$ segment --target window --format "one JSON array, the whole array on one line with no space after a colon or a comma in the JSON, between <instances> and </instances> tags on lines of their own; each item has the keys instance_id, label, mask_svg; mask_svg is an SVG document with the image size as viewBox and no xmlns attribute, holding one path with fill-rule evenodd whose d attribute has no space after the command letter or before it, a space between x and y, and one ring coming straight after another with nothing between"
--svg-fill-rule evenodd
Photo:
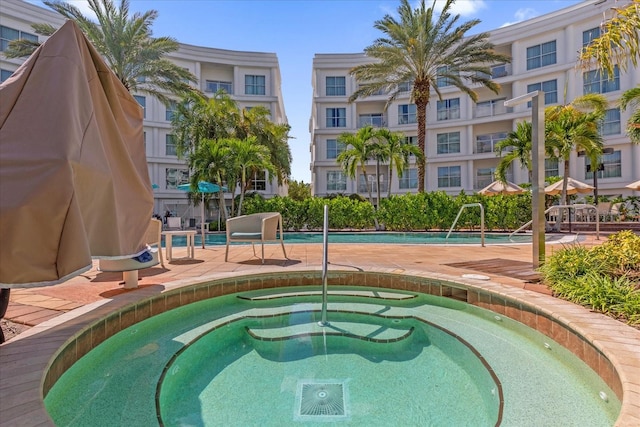
<instances>
[{"instance_id":1,"label":"window","mask_svg":"<svg viewBox=\"0 0 640 427\"><path fill-rule=\"evenodd\" d=\"M13 72L8 70L0 69L0 82L3 82L7 80L13 73Z\"/></svg>"},{"instance_id":2,"label":"window","mask_svg":"<svg viewBox=\"0 0 640 427\"><path fill-rule=\"evenodd\" d=\"M265 95L265 75L245 75L245 95Z\"/></svg>"},{"instance_id":3,"label":"window","mask_svg":"<svg viewBox=\"0 0 640 427\"><path fill-rule=\"evenodd\" d=\"M539 68L545 66L551 65L556 63L556 40L553 41L534 46L528 47L526 52L527 56L527 70Z\"/></svg>"},{"instance_id":4,"label":"window","mask_svg":"<svg viewBox=\"0 0 640 427\"><path fill-rule=\"evenodd\" d=\"M380 113L376 113L372 114L363 114L359 115L358 128L367 126L380 127L384 126L383 115Z\"/></svg>"},{"instance_id":5,"label":"window","mask_svg":"<svg viewBox=\"0 0 640 427\"><path fill-rule=\"evenodd\" d=\"M600 37L601 34L599 26L585 31L583 31L583 36L582 41L583 47L586 47L590 45L595 39Z\"/></svg>"},{"instance_id":6,"label":"window","mask_svg":"<svg viewBox=\"0 0 640 427\"><path fill-rule=\"evenodd\" d=\"M177 156L177 153L175 139L173 135L169 134L167 134L165 138L165 155L170 156Z\"/></svg>"},{"instance_id":7,"label":"window","mask_svg":"<svg viewBox=\"0 0 640 427\"><path fill-rule=\"evenodd\" d=\"M450 166L448 167L438 167L438 188L447 187L461 187L461 166Z\"/></svg>"},{"instance_id":8,"label":"window","mask_svg":"<svg viewBox=\"0 0 640 427\"><path fill-rule=\"evenodd\" d=\"M557 80L552 80L543 82L527 85L527 94L534 91L541 90L545 92L544 101L545 101L545 105L557 103ZM531 101L529 101L527 105L529 109L531 107Z\"/></svg>"},{"instance_id":9,"label":"window","mask_svg":"<svg viewBox=\"0 0 640 427\"><path fill-rule=\"evenodd\" d=\"M418 141L417 136L409 136L404 138L404 144L408 144L416 146L418 145ZM410 154L409 157L412 158L416 156L414 154Z\"/></svg>"},{"instance_id":10,"label":"window","mask_svg":"<svg viewBox=\"0 0 640 427\"><path fill-rule=\"evenodd\" d=\"M418 188L418 170L415 168L408 169L404 169L401 177L399 177L399 189L413 189Z\"/></svg>"},{"instance_id":11,"label":"window","mask_svg":"<svg viewBox=\"0 0 640 427\"><path fill-rule=\"evenodd\" d=\"M583 94L598 93L605 93L620 90L619 71L618 65L614 65L614 76L610 79L606 70L602 72L599 70L588 71L583 73Z\"/></svg>"},{"instance_id":12,"label":"window","mask_svg":"<svg viewBox=\"0 0 640 427\"><path fill-rule=\"evenodd\" d=\"M416 104L403 104L398 106L398 125L405 124L417 123L416 114Z\"/></svg>"},{"instance_id":13,"label":"window","mask_svg":"<svg viewBox=\"0 0 640 427\"><path fill-rule=\"evenodd\" d=\"M620 177L622 176L621 169L621 151L615 151L611 154L604 154L599 158L598 178L607 178ZM585 157L585 179L593 179L593 171L591 167L591 160L589 157Z\"/></svg>"},{"instance_id":14,"label":"window","mask_svg":"<svg viewBox=\"0 0 640 427\"><path fill-rule=\"evenodd\" d=\"M166 168L166 189L177 189L177 185L185 184L189 183L189 173L188 169Z\"/></svg>"},{"instance_id":15,"label":"window","mask_svg":"<svg viewBox=\"0 0 640 427\"><path fill-rule=\"evenodd\" d=\"M398 91L402 93L403 92L411 92L413 88L413 82L403 82L398 85Z\"/></svg>"},{"instance_id":16,"label":"window","mask_svg":"<svg viewBox=\"0 0 640 427\"><path fill-rule=\"evenodd\" d=\"M442 100L443 101L437 100L437 120L443 120L460 119L460 98L452 98L454 99Z\"/></svg>"},{"instance_id":17,"label":"window","mask_svg":"<svg viewBox=\"0 0 640 427\"><path fill-rule=\"evenodd\" d=\"M146 118L146 97L137 95L134 95L135 100L136 100L143 109L143 118Z\"/></svg>"},{"instance_id":18,"label":"window","mask_svg":"<svg viewBox=\"0 0 640 427\"><path fill-rule=\"evenodd\" d=\"M494 178L495 168L479 168L476 172L476 181L475 188L483 188L487 186L493 182Z\"/></svg>"},{"instance_id":19,"label":"window","mask_svg":"<svg viewBox=\"0 0 640 427\"><path fill-rule=\"evenodd\" d=\"M252 191L265 191L266 189L266 171L258 171L260 172L255 172L252 177L251 186L248 188Z\"/></svg>"},{"instance_id":20,"label":"window","mask_svg":"<svg viewBox=\"0 0 640 427\"><path fill-rule=\"evenodd\" d=\"M346 82L345 77L337 76L327 76L326 79L326 96L346 96Z\"/></svg>"},{"instance_id":21,"label":"window","mask_svg":"<svg viewBox=\"0 0 640 427\"><path fill-rule=\"evenodd\" d=\"M328 139L327 142L327 159L336 159L340 153L342 153L346 148L345 144L342 143L335 139Z\"/></svg>"},{"instance_id":22,"label":"window","mask_svg":"<svg viewBox=\"0 0 640 427\"><path fill-rule=\"evenodd\" d=\"M621 133L621 116L619 108L615 108L606 110L604 119L600 127L600 132L602 136L611 135L617 135Z\"/></svg>"},{"instance_id":23,"label":"window","mask_svg":"<svg viewBox=\"0 0 640 427\"><path fill-rule=\"evenodd\" d=\"M346 127L346 108L326 108L326 128L342 127Z\"/></svg>"},{"instance_id":24,"label":"window","mask_svg":"<svg viewBox=\"0 0 640 427\"><path fill-rule=\"evenodd\" d=\"M545 178L559 176L559 163L558 159L545 159Z\"/></svg>"},{"instance_id":25,"label":"window","mask_svg":"<svg viewBox=\"0 0 640 427\"><path fill-rule=\"evenodd\" d=\"M5 51L8 47L9 43L14 40L25 39L34 42L38 43L38 36L33 34L28 33L4 26L0 26L0 51Z\"/></svg>"},{"instance_id":26,"label":"window","mask_svg":"<svg viewBox=\"0 0 640 427\"><path fill-rule=\"evenodd\" d=\"M488 153L496 151L495 144L502 140L506 139L507 135L507 132L496 132L498 133L485 134L476 136L476 153Z\"/></svg>"},{"instance_id":27,"label":"window","mask_svg":"<svg viewBox=\"0 0 640 427\"><path fill-rule=\"evenodd\" d=\"M166 110L165 117L166 121L171 121L173 118L175 111L177 108L177 103L174 101L170 101L169 105L167 107L166 105Z\"/></svg>"},{"instance_id":28,"label":"window","mask_svg":"<svg viewBox=\"0 0 640 427\"><path fill-rule=\"evenodd\" d=\"M218 91L222 91L228 94L233 94L233 88L232 82L224 81L210 80L206 80L205 85L205 92L217 93Z\"/></svg>"},{"instance_id":29,"label":"window","mask_svg":"<svg viewBox=\"0 0 640 427\"><path fill-rule=\"evenodd\" d=\"M437 134L437 154L441 154L460 153L460 132L453 132L447 133Z\"/></svg>"},{"instance_id":30,"label":"window","mask_svg":"<svg viewBox=\"0 0 640 427\"><path fill-rule=\"evenodd\" d=\"M449 73L449 68L448 66L444 66L442 67L438 67L437 70L437 76L436 83L438 87L444 87L449 86L453 84L450 78L442 76L447 73L452 74L454 73Z\"/></svg>"},{"instance_id":31,"label":"window","mask_svg":"<svg viewBox=\"0 0 640 427\"><path fill-rule=\"evenodd\" d=\"M339 171L327 171L327 191L346 191L346 176L343 172Z\"/></svg>"},{"instance_id":32,"label":"window","mask_svg":"<svg viewBox=\"0 0 640 427\"><path fill-rule=\"evenodd\" d=\"M492 116L500 114L504 114L509 110L504 106L505 98L481 102L476 103L476 117L483 117Z\"/></svg>"}]
</instances>

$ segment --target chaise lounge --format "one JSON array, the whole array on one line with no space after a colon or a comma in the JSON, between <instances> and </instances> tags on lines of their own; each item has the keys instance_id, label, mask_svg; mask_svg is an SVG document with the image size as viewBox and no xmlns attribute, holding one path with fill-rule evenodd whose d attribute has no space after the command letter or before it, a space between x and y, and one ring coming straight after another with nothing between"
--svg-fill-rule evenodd
<instances>
[{"instance_id":1,"label":"chaise lounge","mask_svg":"<svg viewBox=\"0 0 640 427\"><path fill-rule=\"evenodd\" d=\"M264 212L236 217L227 219L226 224L226 242L225 263L228 259L229 245L234 242L251 242L255 257L256 256L254 243L260 243L262 247L261 260L264 265L264 242L280 242L283 252L285 258L288 259L286 253L283 240L282 218L280 213L276 212Z\"/></svg>"}]
</instances>

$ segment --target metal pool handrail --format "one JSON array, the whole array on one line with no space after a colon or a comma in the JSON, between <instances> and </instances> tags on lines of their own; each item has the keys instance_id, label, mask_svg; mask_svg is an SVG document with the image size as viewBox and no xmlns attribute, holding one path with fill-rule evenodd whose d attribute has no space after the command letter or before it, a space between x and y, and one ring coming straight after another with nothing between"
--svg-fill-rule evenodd
<instances>
[{"instance_id":1,"label":"metal pool handrail","mask_svg":"<svg viewBox=\"0 0 640 427\"><path fill-rule=\"evenodd\" d=\"M327 320L327 305L328 281L327 276L328 254L328 205L324 205L324 215L323 238L323 250L322 273L322 299L321 320L317 323L321 326L327 326L330 324Z\"/></svg>"},{"instance_id":2,"label":"metal pool handrail","mask_svg":"<svg viewBox=\"0 0 640 427\"><path fill-rule=\"evenodd\" d=\"M485 238L484 215L484 206L480 203L472 203L468 204L464 204L461 208L456 217L445 239L446 240L448 239L452 231L456 224L464 209L468 207L473 207L477 206L480 207L481 217L481 246L484 247L485 245Z\"/></svg>"}]
</instances>

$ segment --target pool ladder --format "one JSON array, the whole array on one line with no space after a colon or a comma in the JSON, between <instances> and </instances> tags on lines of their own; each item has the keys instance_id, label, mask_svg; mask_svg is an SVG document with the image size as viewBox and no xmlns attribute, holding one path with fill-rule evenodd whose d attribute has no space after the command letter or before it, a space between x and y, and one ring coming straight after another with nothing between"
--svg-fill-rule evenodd
<instances>
[{"instance_id":1,"label":"pool ladder","mask_svg":"<svg viewBox=\"0 0 640 427\"><path fill-rule=\"evenodd\" d=\"M328 256L328 205L324 205L324 215L323 238L323 249L322 272L322 300L321 319L318 323L318 325L324 327L329 325L327 318L328 280L327 276Z\"/></svg>"},{"instance_id":2,"label":"pool ladder","mask_svg":"<svg viewBox=\"0 0 640 427\"><path fill-rule=\"evenodd\" d=\"M468 207L476 207L476 206L480 208L481 216L481 246L484 247L485 245L485 235L484 212L484 206L480 203L471 203L469 204L464 204L460 209L445 239L446 240L448 239L464 209Z\"/></svg>"}]
</instances>

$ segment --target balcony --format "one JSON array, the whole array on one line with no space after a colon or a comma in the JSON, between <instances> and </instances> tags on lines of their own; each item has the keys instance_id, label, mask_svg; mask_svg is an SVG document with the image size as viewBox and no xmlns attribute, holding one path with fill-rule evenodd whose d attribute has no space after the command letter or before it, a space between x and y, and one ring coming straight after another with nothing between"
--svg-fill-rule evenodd
<instances>
[{"instance_id":1,"label":"balcony","mask_svg":"<svg viewBox=\"0 0 640 427\"><path fill-rule=\"evenodd\" d=\"M386 127L386 122L381 114L380 115L376 114L370 115L360 115L358 119L358 128L362 128L367 126L371 126L377 128Z\"/></svg>"},{"instance_id":2,"label":"balcony","mask_svg":"<svg viewBox=\"0 0 640 427\"><path fill-rule=\"evenodd\" d=\"M489 77L493 79L502 78L500 77L505 77L512 74L511 64L500 64L491 67L491 75L484 73L476 73L477 76L483 76L488 78Z\"/></svg>"},{"instance_id":3,"label":"balcony","mask_svg":"<svg viewBox=\"0 0 640 427\"><path fill-rule=\"evenodd\" d=\"M507 132L497 132L497 133L478 135L476 137L475 154L484 153L491 153L496 151L495 145L499 142L507 138Z\"/></svg>"},{"instance_id":4,"label":"balcony","mask_svg":"<svg viewBox=\"0 0 640 427\"><path fill-rule=\"evenodd\" d=\"M477 103L474 112L474 118L489 117L494 116L501 115L513 112L513 107L504 107L504 98L499 100L495 100Z\"/></svg>"}]
</instances>

